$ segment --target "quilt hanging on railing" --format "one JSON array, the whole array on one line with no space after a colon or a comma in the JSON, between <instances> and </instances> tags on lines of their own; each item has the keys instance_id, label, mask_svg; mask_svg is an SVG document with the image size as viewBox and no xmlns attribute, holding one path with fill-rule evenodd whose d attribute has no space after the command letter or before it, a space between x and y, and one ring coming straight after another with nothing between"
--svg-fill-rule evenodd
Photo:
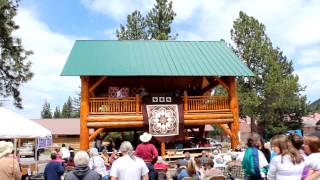
<instances>
[{"instance_id":1,"label":"quilt hanging on railing","mask_svg":"<svg viewBox=\"0 0 320 180\"><path fill-rule=\"evenodd\" d=\"M181 98L160 96L154 96L152 97L145 97L142 99L143 107L143 112L144 124L148 132L154 137L161 142L166 142L174 140L182 140L184 133L184 121L183 106Z\"/></svg>"}]
</instances>

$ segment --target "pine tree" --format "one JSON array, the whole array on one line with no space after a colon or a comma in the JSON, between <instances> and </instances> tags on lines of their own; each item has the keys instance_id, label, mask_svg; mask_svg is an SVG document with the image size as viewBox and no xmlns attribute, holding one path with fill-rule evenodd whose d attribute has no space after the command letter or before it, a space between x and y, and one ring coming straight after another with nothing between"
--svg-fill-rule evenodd
<instances>
[{"instance_id":1,"label":"pine tree","mask_svg":"<svg viewBox=\"0 0 320 180\"><path fill-rule=\"evenodd\" d=\"M49 119L47 118L51 119L52 118L52 114L51 110L50 103L46 102L48 101L46 99L45 102L43 106L42 105L41 118L44 119Z\"/></svg>"},{"instance_id":2,"label":"pine tree","mask_svg":"<svg viewBox=\"0 0 320 180\"><path fill-rule=\"evenodd\" d=\"M120 26L120 27L116 32L117 38L120 40L135 40L148 39L148 36L146 30L146 23L145 18L141 15L140 11L135 10L132 14L127 16L127 23L124 27L121 23Z\"/></svg>"},{"instance_id":3,"label":"pine tree","mask_svg":"<svg viewBox=\"0 0 320 180\"><path fill-rule=\"evenodd\" d=\"M53 118L60 118L61 116L60 107L58 106L56 106L54 113Z\"/></svg>"},{"instance_id":4,"label":"pine tree","mask_svg":"<svg viewBox=\"0 0 320 180\"><path fill-rule=\"evenodd\" d=\"M175 39L178 35L171 35L171 25L176 15L172 8L172 1L168 2L168 0L156 0L156 3L151 11L147 15L145 19L140 12L136 10L127 17L127 23L124 27L121 23L119 28L116 32L118 40L138 40L153 39L162 40Z\"/></svg>"},{"instance_id":5,"label":"pine tree","mask_svg":"<svg viewBox=\"0 0 320 180\"><path fill-rule=\"evenodd\" d=\"M176 35L171 35L171 25L176 15L172 8L172 1L164 0L156 0L156 3L151 11L147 14L146 19L148 30L148 34L150 35L151 39L163 40L174 39L177 37L177 33Z\"/></svg>"},{"instance_id":6,"label":"pine tree","mask_svg":"<svg viewBox=\"0 0 320 180\"><path fill-rule=\"evenodd\" d=\"M72 118L72 108L73 110L72 105L72 100L70 96L69 95L67 102L65 102L62 109L61 116L63 118Z\"/></svg>"},{"instance_id":7,"label":"pine tree","mask_svg":"<svg viewBox=\"0 0 320 180\"><path fill-rule=\"evenodd\" d=\"M27 61L27 57L31 55L33 51L28 51L24 49L21 43L21 39L12 36L12 32L13 32L19 28L12 19L17 15L18 1L10 0L1 0L0 3L0 80L0 96L5 97L13 96L14 101L14 105L19 108L22 108L22 99L20 96L20 91L19 89L22 83L24 83L28 81L32 78L33 74L30 70L31 66L31 62Z\"/></svg>"},{"instance_id":8,"label":"pine tree","mask_svg":"<svg viewBox=\"0 0 320 180\"><path fill-rule=\"evenodd\" d=\"M80 90L76 92L76 96L72 98L72 117L75 118L79 118L80 116L80 103L81 97Z\"/></svg>"},{"instance_id":9,"label":"pine tree","mask_svg":"<svg viewBox=\"0 0 320 180\"><path fill-rule=\"evenodd\" d=\"M293 68L292 61L288 60L281 50L273 47L271 41L265 33L265 26L253 17L251 17L240 11L240 16L234 23L231 33L232 39L235 44L235 51L245 62L250 69L254 72L255 76L253 77L238 78L239 90L239 102L241 115L246 115L251 117L253 126L256 119L259 126L263 128L263 133L270 136L278 133L282 133L290 129L301 128L301 118L306 112L306 97L300 94L305 89L299 85L297 76L293 74L294 69Z\"/></svg>"}]
</instances>

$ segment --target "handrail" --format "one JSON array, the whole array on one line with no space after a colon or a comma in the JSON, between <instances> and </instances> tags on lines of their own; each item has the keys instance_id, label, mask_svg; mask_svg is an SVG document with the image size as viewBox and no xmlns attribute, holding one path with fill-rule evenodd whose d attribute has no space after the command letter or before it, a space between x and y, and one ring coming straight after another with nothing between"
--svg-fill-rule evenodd
<instances>
[{"instance_id":1,"label":"handrail","mask_svg":"<svg viewBox=\"0 0 320 180\"><path fill-rule=\"evenodd\" d=\"M89 115L110 114L131 114L129 113L142 114L142 108L141 97L137 96L135 97L118 98L102 97L95 97L89 98ZM185 113L200 113L211 112L228 111L230 110L229 97L225 96L183 96L184 104L183 103Z\"/></svg>"}]
</instances>

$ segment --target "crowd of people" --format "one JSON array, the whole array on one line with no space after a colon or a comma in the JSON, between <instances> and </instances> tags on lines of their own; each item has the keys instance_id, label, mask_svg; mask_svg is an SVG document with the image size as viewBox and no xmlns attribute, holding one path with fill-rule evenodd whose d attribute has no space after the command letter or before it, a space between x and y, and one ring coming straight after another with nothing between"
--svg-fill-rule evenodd
<instances>
[{"instance_id":1,"label":"crowd of people","mask_svg":"<svg viewBox=\"0 0 320 180\"><path fill-rule=\"evenodd\" d=\"M320 180L320 139L316 136L304 136L304 137L297 135L276 135L271 140L271 148L269 152L260 150L265 148L259 135L254 133L248 138L247 147L242 162L242 166L244 171L246 180L258 180L262 179L275 180L300 180L302 179L311 180L315 179Z\"/></svg>"},{"instance_id":2,"label":"crowd of people","mask_svg":"<svg viewBox=\"0 0 320 180\"><path fill-rule=\"evenodd\" d=\"M201 155L194 157L188 152L184 152L184 158L168 163L159 155L156 147L150 142L152 135L145 132L139 138L141 143L134 149L130 141L123 141L118 149L114 148L110 155L105 148L100 155L98 148L92 148L87 151L79 151L75 154L72 147L67 148L63 143L61 148L57 148L51 154L51 160L47 164L44 171L44 177L48 180L60 180L63 175L65 180L93 180L97 179L104 180L137 180L141 179L146 180L163 180L167 179L182 180L188 177L195 179L203 179L213 177L226 177L225 171L227 173L227 177L233 179L235 176L234 168L243 171L243 179L248 180L260 180L264 179L273 180L320 180L320 138L317 136L301 136L293 134L289 135L276 135L271 139L270 144L264 143L259 135L253 132L248 139L245 152L240 152L241 148L236 148L236 151L231 151L225 154L222 154L216 150L212 152L208 151L202 151ZM21 179L21 170L19 166L18 159L14 154L12 142L0 141L0 179L16 180ZM175 169L174 174L169 173L169 169Z\"/></svg>"}]
</instances>

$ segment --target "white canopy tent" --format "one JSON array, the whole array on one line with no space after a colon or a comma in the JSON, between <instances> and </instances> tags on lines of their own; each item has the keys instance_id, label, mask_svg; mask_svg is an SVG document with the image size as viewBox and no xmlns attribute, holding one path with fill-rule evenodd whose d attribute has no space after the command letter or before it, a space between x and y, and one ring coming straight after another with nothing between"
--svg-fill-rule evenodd
<instances>
[{"instance_id":1,"label":"white canopy tent","mask_svg":"<svg viewBox=\"0 0 320 180\"><path fill-rule=\"evenodd\" d=\"M35 122L7 109L0 107L0 117L1 121L0 132L0 139L6 139L27 138L44 138L50 136L51 136L51 132L49 130Z\"/></svg>"}]
</instances>

